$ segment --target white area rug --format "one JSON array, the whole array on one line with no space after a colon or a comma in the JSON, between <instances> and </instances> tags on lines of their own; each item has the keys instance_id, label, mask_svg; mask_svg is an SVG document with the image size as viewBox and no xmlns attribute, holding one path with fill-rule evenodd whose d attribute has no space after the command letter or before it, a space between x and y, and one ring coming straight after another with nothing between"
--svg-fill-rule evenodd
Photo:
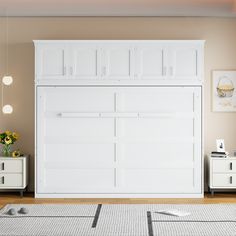
<instances>
[{"instance_id":1,"label":"white area rug","mask_svg":"<svg viewBox=\"0 0 236 236\"><path fill-rule=\"evenodd\" d=\"M59 204L51 205L16 205L7 205L0 210L0 236L55 236L94 236L219 236L236 236L236 204L188 205L153 204L147 205L57 205ZM192 213L188 216L178 217L155 213L164 209L166 210L171 209ZM25 215L18 214L14 216L7 215L8 210L13 207L18 211L21 207L25 207L29 209L29 214Z\"/></svg>"}]
</instances>

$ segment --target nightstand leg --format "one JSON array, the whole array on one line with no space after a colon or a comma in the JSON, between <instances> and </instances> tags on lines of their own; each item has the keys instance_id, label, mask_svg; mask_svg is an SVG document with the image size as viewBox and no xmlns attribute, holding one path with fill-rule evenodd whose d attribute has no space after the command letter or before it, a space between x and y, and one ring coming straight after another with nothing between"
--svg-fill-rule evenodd
<instances>
[{"instance_id":1,"label":"nightstand leg","mask_svg":"<svg viewBox=\"0 0 236 236\"><path fill-rule=\"evenodd\" d=\"M211 196L214 196L214 190L211 189Z\"/></svg>"},{"instance_id":2,"label":"nightstand leg","mask_svg":"<svg viewBox=\"0 0 236 236\"><path fill-rule=\"evenodd\" d=\"M20 197L23 198L23 191L25 190L20 190Z\"/></svg>"}]
</instances>

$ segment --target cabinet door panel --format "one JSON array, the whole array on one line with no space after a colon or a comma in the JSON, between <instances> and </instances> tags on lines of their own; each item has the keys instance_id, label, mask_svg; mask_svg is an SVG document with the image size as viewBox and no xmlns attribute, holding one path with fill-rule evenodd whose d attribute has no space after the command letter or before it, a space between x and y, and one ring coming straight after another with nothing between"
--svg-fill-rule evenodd
<instances>
[{"instance_id":1,"label":"cabinet door panel","mask_svg":"<svg viewBox=\"0 0 236 236\"><path fill-rule=\"evenodd\" d=\"M191 79L199 79L200 81L202 74L202 63L201 59L202 57L200 48L198 45L186 44L174 44L169 47L169 62L170 66L169 70L169 74L172 78L177 79L185 80L186 79L190 80Z\"/></svg>"},{"instance_id":2,"label":"cabinet door panel","mask_svg":"<svg viewBox=\"0 0 236 236\"><path fill-rule=\"evenodd\" d=\"M182 49L184 50L176 50L175 55L176 59L175 57L175 74L178 76L197 76L197 50L195 49L190 49L186 50Z\"/></svg>"},{"instance_id":3,"label":"cabinet door panel","mask_svg":"<svg viewBox=\"0 0 236 236\"><path fill-rule=\"evenodd\" d=\"M36 66L36 74L38 78L43 79L62 79L66 78L67 73L66 69L67 65L67 58L66 47L62 44L54 45L50 44L46 44L38 47L36 57L37 61Z\"/></svg>"},{"instance_id":4,"label":"cabinet door panel","mask_svg":"<svg viewBox=\"0 0 236 236\"><path fill-rule=\"evenodd\" d=\"M145 45L141 44L142 45L138 45L136 53L136 69L138 76L139 79L163 79L166 75L166 47L161 44L149 44Z\"/></svg>"},{"instance_id":5,"label":"cabinet door panel","mask_svg":"<svg viewBox=\"0 0 236 236\"><path fill-rule=\"evenodd\" d=\"M114 187L114 162L115 148L113 139L115 130L113 118L107 118L93 117L92 114L100 112L114 111L114 92L107 88L86 88L65 87L61 88L38 88L38 127L38 145L43 148L38 149L37 191L43 193L57 193L108 192ZM78 114L78 116L61 116L60 113L71 114Z\"/></svg>"},{"instance_id":6,"label":"cabinet door panel","mask_svg":"<svg viewBox=\"0 0 236 236\"><path fill-rule=\"evenodd\" d=\"M118 44L116 45L104 46L103 49L103 58L102 75L104 79L132 79L134 74L133 70L134 68L134 62L133 51L131 47L125 45L121 46Z\"/></svg>"},{"instance_id":7,"label":"cabinet door panel","mask_svg":"<svg viewBox=\"0 0 236 236\"><path fill-rule=\"evenodd\" d=\"M116 107L118 112L137 112L140 116L125 118L116 118L116 133L119 141L116 148L117 161L121 167L117 170L118 176L118 186L125 192L157 192L168 193L200 193L201 191L201 97L201 88L185 88L177 87L173 88L167 87L157 87L155 88L125 88L119 89L116 95Z\"/></svg>"},{"instance_id":8,"label":"cabinet door panel","mask_svg":"<svg viewBox=\"0 0 236 236\"><path fill-rule=\"evenodd\" d=\"M70 48L70 61L71 59L70 68L70 76L71 76L76 79L97 79L100 72L100 53L98 49L94 46L93 45L73 44Z\"/></svg>"}]
</instances>

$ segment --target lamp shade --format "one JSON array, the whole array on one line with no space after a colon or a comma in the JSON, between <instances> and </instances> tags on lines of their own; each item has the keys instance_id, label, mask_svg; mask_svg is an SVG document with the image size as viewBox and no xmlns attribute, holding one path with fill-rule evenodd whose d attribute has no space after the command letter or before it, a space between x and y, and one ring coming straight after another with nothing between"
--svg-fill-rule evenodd
<instances>
[{"instance_id":1,"label":"lamp shade","mask_svg":"<svg viewBox=\"0 0 236 236\"><path fill-rule=\"evenodd\" d=\"M2 79L3 84L6 85L11 85L13 82L13 77L11 76L4 76Z\"/></svg>"},{"instance_id":2,"label":"lamp shade","mask_svg":"<svg viewBox=\"0 0 236 236\"><path fill-rule=\"evenodd\" d=\"M11 114L13 111L13 107L10 105L4 105L2 108L2 112L5 114Z\"/></svg>"}]
</instances>

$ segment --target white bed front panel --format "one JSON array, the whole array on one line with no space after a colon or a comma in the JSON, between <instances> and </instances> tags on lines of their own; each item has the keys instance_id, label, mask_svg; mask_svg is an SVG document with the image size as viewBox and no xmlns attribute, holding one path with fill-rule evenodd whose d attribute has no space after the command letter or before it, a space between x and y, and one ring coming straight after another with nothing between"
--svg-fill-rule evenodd
<instances>
[{"instance_id":1,"label":"white bed front panel","mask_svg":"<svg viewBox=\"0 0 236 236\"><path fill-rule=\"evenodd\" d=\"M103 193L163 193L190 194L202 192L201 175L201 87L195 87L55 87L37 87L37 194L92 193L96 194Z\"/></svg>"}]
</instances>

